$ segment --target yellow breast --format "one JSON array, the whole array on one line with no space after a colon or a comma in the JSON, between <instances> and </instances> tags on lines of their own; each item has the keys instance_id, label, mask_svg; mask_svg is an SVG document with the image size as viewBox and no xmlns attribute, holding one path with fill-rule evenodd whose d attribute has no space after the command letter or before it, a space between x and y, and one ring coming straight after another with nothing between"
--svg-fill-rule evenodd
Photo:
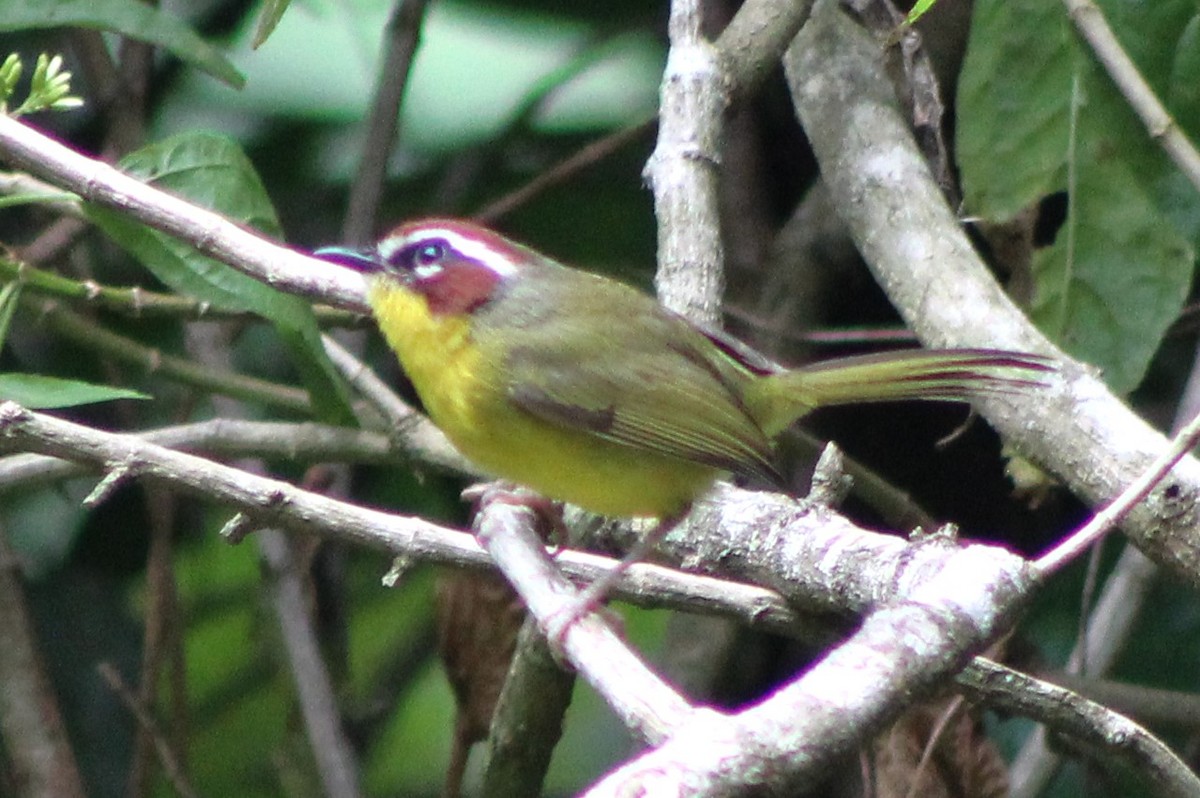
<instances>
[{"instance_id":1,"label":"yellow breast","mask_svg":"<svg viewBox=\"0 0 1200 798\"><path fill-rule=\"evenodd\" d=\"M599 514L617 517L673 515L683 509L716 478L718 472L711 467L607 441L589 432L549 423L522 410L510 402L501 358L479 346L472 338L469 316L431 314L424 298L390 282L376 281L368 297L381 330L415 388L430 417L463 454L488 473L526 486L552 499L573 503Z\"/></svg>"}]
</instances>

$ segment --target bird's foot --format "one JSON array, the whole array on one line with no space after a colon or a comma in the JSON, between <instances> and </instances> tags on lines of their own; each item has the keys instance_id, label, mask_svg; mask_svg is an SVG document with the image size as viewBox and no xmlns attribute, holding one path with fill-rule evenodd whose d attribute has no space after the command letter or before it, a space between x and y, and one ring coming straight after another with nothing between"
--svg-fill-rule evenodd
<instances>
[{"instance_id":1,"label":"bird's foot","mask_svg":"<svg viewBox=\"0 0 1200 798\"><path fill-rule=\"evenodd\" d=\"M470 502L475 512L491 501L527 508L534 513L536 520L536 531L539 537L549 545L553 556L566 547L568 540L567 528L563 517L562 503L550 499L513 483L500 480L489 482L471 484L459 494L465 500Z\"/></svg>"}]
</instances>

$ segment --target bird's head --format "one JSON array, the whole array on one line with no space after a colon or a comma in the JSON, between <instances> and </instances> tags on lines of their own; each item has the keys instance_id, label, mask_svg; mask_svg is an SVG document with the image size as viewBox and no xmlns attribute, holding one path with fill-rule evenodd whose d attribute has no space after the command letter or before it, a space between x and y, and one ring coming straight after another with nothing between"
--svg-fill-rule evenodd
<instances>
[{"instance_id":1,"label":"bird's head","mask_svg":"<svg viewBox=\"0 0 1200 798\"><path fill-rule=\"evenodd\" d=\"M496 296L506 282L517 278L528 264L545 259L541 255L483 227L460 220L436 218L404 223L392 230L374 247L362 250L333 247L316 250L315 256L361 271L371 279L374 290L405 290L424 297L430 313L437 315L469 314Z\"/></svg>"}]
</instances>

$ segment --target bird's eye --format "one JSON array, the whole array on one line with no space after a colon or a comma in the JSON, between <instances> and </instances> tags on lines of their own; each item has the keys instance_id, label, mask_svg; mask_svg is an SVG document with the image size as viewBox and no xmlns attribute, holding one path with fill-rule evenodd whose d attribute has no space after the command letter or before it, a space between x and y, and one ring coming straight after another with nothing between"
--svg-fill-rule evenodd
<instances>
[{"instance_id":1,"label":"bird's eye","mask_svg":"<svg viewBox=\"0 0 1200 798\"><path fill-rule=\"evenodd\" d=\"M391 252L383 251L383 258L394 269L417 273L418 276L429 276L441 270L451 250L446 241L438 239L423 241L393 248Z\"/></svg>"},{"instance_id":2,"label":"bird's eye","mask_svg":"<svg viewBox=\"0 0 1200 798\"><path fill-rule=\"evenodd\" d=\"M446 256L447 250L445 243L437 240L419 245L412 254L412 264L415 269L426 269L440 265Z\"/></svg>"}]
</instances>

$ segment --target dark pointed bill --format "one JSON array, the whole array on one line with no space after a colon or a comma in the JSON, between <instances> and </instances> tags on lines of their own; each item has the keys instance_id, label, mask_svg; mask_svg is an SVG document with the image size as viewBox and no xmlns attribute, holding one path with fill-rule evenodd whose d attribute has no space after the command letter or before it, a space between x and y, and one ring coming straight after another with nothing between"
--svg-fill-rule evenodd
<instances>
[{"instance_id":1,"label":"dark pointed bill","mask_svg":"<svg viewBox=\"0 0 1200 798\"><path fill-rule=\"evenodd\" d=\"M355 270L362 273L374 273L383 269L384 265L379 259L377 252L374 248L358 249L346 247L331 246L316 249L312 253L314 257Z\"/></svg>"}]
</instances>

